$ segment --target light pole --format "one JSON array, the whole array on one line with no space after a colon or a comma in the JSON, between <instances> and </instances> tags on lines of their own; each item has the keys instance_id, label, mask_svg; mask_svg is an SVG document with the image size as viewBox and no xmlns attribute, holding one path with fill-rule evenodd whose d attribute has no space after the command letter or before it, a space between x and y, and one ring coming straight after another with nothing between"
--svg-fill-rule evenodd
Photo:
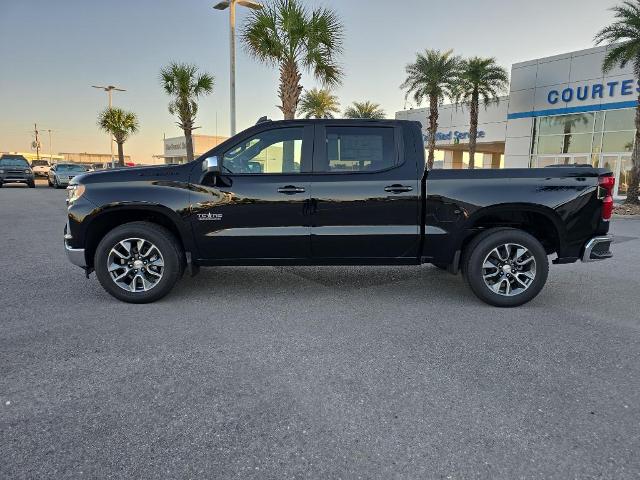
<instances>
[{"instance_id":1,"label":"light pole","mask_svg":"<svg viewBox=\"0 0 640 480\"><path fill-rule=\"evenodd\" d=\"M46 129L44 130L48 132L49 140L49 152L50 156L49 161L50 164L53 164L52 149L52 130L50 129Z\"/></svg>"},{"instance_id":2,"label":"light pole","mask_svg":"<svg viewBox=\"0 0 640 480\"><path fill-rule=\"evenodd\" d=\"M235 11L236 3L242 6L256 10L262 9L262 5L258 2L253 0L223 0L215 5L213 9L224 10L229 8L230 34L230 124L231 136L236 135L236 110L235 87Z\"/></svg>"},{"instance_id":3,"label":"light pole","mask_svg":"<svg viewBox=\"0 0 640 480\"><path fill-rule=\"evenodd\" d=\"M125 91L127 90L116 87L112 85L106 86L98 86L92 85L93 88L101 89L107 92L108 96L108 106L110 110L112 107L112 93L115 89L115 91ZM113 139L110 133L109 135L110 139L110 147L111 165L113 169L115 167L114 162L113 143Z\"/></svg>"}]
</instances>

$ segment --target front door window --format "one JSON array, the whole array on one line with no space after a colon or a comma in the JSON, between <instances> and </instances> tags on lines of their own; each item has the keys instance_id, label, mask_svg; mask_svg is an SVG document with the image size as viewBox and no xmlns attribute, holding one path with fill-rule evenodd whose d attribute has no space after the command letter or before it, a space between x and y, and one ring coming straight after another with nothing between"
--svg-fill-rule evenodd
<instances>
[{"instance_id":1,"label":"front door window","mask_svg":"<svg viewBox=\"0 0 640 480\"><path fill-rule=\"evenodd\" d=\"M302 157L302 145L304 133L304 127L291 127L264 131L240 143L224 154L222 163L225 171L230 174L287 174L300 173Z\"/></svg>"}]
</instances>

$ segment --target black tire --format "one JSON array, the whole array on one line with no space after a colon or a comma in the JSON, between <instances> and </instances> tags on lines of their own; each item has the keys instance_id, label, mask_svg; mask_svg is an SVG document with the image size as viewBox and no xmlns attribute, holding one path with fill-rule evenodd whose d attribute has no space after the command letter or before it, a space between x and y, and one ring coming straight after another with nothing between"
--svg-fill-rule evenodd
<instances>
[{"instance_id":1,"label":"black tire","mask_svg":"<svg viewBox=\"0 0 640 480\"><path fill-rule=\"evenodd\" d=\"M54 177L53 186L54 189L59 189L60 187L59 185L56 177Z\"/></svg>"},{"instance_id":2,"label":"black tire","mask_svg":"<svg viewBox=\"0 0 640 480\"><path fill-rule=\"evenodd\" d=\"M526 303L536 297L545 285L548 275L549 266L547 254L543 246L535 237L521 230L508 228L497 228L488 230L476 236L466 248L463 261L463 274L471 289L478 298L491 305L499 307L515 307ZM511 266L507 266L509 262L505 262L503 268L495 267L497 275L487 280L490 282L495 281L494 288L498 279L504 285L504 292L498 293L488 286L484 279L485 270L483 266L487 257L496 248L508 244L518 244L530 252L526 255L533 257L535 268L534 277L521 292L507 296L506 292L513 284L522 288L523 284L516 283L515 276L522 279L521 272L511 275ZM522 269L533 268L529 265L524 266L517 266ZM494 271L493 267L488 269L487 273ZM523 277L527 283L527 277ZM502 291L502 287L497 288ZM513 265L517 265L514 261Z\"/></svg>"},{"instance_id":3,"label":"black tire","mask_svg":"<svg viewBox=\"0 0 640 480\"><path fill-rule=\"evenodd\" d=\"M444 264L436 263L432 263L432 265L441 270L448 270L448 265Z\"/></svg>"},{"instance_id":4,"label":"black tire","mask_svg":"<svg viewBox=\"0 0 640 480\"><path fill-rule=\"evenodd\" d=\"M31 188L35 188L35 180L31 180L33 181L28 182L28 187Z\"/></svg>"},{"instance_id":5,"label":"black tire","mask_svg":"<svg viewBox=\"0 0 640 480\"><path fill-rule=\"evenodd\" d=\"M47 177L47 182L49 187L52 187L53 185L49 177Z\"/></svg>"},{"instance_id":6,"label":"black tire","mask_svg":"<svg viewBox=\"0 0 640 480\"><path fill-rule=\"evenodd\" d=\"M119 300L130 303L148 303L153 302L167 295L173 288L177 280L181 277L184 270L184 254L178 242L170 231L161 226L148 222L132 222L117 227L106 234L97 247L94 258L94 267L98 280L106 291ZM164 265L161 278L150 290L134 292L126 290L117 284L112 277L107 265L111 249L121 241L130 238L138 238L146 240L156 246L163 258Z\"/></svg>"}]
</instances>

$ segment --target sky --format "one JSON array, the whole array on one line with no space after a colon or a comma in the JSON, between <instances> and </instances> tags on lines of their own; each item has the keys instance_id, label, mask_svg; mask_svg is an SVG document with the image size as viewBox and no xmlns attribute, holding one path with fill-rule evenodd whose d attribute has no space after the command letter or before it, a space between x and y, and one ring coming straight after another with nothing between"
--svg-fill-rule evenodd
<instances>
[{"instance_id":1,"label":"sky","mask_svg":"<svg viewBox=\"0 0 640 480\"><path fill-rule=\"evenodd\" d=\"M160 68L172 60L192 63L215 76L215 93L200 100L196 134L229 136L229 44L228 11L213 10L216 0L0 0L0 151L29 151L34 123L42 130L52 129L53 152L109 153L109 138L96 127L97 113L107 105L107 94L90 86L114 84L128 91L114 93L114 105L137 113L141 130L125 143L125 153L138 163L151 163L153 155L164 153L162 138L182 135L167 109L168 99L162 89L158 77ZM404 93L399 87L405 77L404 66L415 59L416 52L429 48L454 50L458 55L495 57L508 71L513 63L591 47L595 33L613 19L609 8L621 2L614 0L460 0L453 2L427 0L300 0L310 7L323 6L336 10L345 27L344 51L339 59L345 73L343 84L335 90L344 109L350 102L368 100L379 103L390 117L405 107ZM275 68L258 63L238 43L237 58L237 130L252 126L261 115L280 120L277 92L278 73ZM306 73L301 82L306 89L320 86ZM239 6L236 20L241 26L248 11ZM47 153L50 145L46 131L42 146Z\"/></svg>"}]
</instances>

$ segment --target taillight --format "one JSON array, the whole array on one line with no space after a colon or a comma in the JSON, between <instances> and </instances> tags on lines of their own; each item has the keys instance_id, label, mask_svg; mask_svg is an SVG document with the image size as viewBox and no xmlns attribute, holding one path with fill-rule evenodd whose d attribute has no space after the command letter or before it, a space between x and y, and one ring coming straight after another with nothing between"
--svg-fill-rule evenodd
<instances>
[{"instance_id":1,"label":"taillight","mask_svg":"<svg viewBox=\"0 0 640 480\"><path fill-rule=\"evenodd\" d=\"M613 213L614 202L613 201L613 192L615 184L615 177L611 176L600 176L599 179L599 191L598 197L603 199L602 215L602 219L606 221L610 220Z\"/></svg>"}]
</instances>

